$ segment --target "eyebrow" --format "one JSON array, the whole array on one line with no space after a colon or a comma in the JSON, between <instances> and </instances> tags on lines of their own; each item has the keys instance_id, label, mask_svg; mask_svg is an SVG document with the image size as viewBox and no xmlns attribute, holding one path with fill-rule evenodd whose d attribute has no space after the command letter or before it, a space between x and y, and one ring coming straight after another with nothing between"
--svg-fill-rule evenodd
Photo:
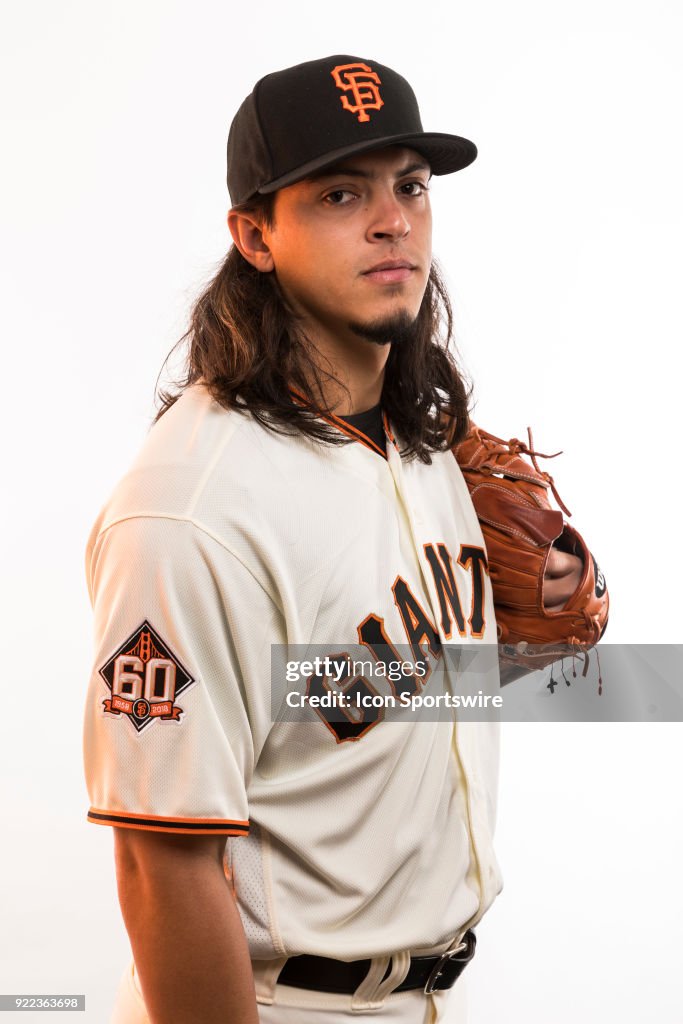
<instances>
[{"instance_id":1,"label":"eyebrow","mask_svg":"<svg viewBox=\"0 0 683 1024\"><path fill-rule=\"evenodd\" d=\"M317 182L323 179L344 175L366 179L376 179L381 176L375 171L367 171L344 164L340 164L329 170L322 170L318 173L307 176L304 180L308 182ZM416 172L425 170L431 172L429 164L424 161L413 161L396 172L395 178L400 178Z\"/></svg>"}]
</instances>

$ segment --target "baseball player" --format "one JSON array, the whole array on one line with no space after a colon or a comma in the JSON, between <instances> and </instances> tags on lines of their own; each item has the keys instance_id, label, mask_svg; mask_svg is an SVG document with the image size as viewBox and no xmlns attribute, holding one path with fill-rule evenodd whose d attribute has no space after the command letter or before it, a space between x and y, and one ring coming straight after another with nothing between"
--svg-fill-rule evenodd
<instances>
[{"instance_id":1,"label":"baseball player","mask_svg":"<svg viewBox=\"0 0 683 1024\"><path fill-rule=\"evenodd\" d=\"M469 397L440 326L449 324L448 296L432 262L429 177L459 171L475 160L476 146L461 136L424 132L413 91L400 74L372 60L339 54L266 75L243 102L232 123L228 144L229 227L234 245L193 311L186 375L176 393L167 395L141 450L95 522L87 547L87 576L95 623L95 654L85 713L84 752L91 822L113 826L119 899L134 958L121 979L113 1024L302 1024L373 1019L408 1024L465 1017L461 974L475 951L475 928L502 888L493 846L498 759L496 724L389 717L379 708L329 710L312 702L293 719L272 706L272 652L326 651L333 660L359 643L374 663L385 664L388 651L409 650L413 672L406 667L400 684L427 692L449 646L496 644L496 621L484 539L465 481L450 448L467 434ZM546 605L560 608L576 588L582 562L569 552L553 551L547 574ZM324 661L304 672L307 695L374 693L364 675L335 675Z\"/></svg>"}]
</instances>

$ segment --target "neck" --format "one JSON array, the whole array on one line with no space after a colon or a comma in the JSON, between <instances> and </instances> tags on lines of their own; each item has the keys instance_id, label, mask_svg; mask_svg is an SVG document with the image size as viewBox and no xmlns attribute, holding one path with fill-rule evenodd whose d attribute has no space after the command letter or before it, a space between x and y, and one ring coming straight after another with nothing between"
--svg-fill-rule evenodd
<instances>
[{"instance_id":1,"label":"neck","mask_svg":"<svg viewBox=\"0 0 683 1024\"><path fill-rule=\"evenodd\" d=\"M330 410L335 414L341 416L351 415L368 410L380 402L386 365L390 350L390 344L380 345L367 341L348 332L345 336L318 328L313 337L304 329L313 349L311 353L321 371L337 379L324 380L323 387L324 398Z\"/></svg>"}]
</instances>

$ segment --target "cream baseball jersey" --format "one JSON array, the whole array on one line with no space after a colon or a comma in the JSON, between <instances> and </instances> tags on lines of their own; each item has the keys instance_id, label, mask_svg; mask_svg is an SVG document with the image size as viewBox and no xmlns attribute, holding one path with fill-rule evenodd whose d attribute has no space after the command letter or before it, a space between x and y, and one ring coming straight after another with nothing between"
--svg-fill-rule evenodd
<instances>
[{"instance_id":1,"label":"cream baseball jersey","mask_svg":"<svg viewBox=\"0 0 683 1024\"><path fill-rule=\"evenodd\" d=\"M151 429L131 469L118 484L94 525L87 547L87 577L94 614L95 654L84 717L84 757L92 823L226 838L225 869L234 889L253 960L308 953L356 960L407 950L417 955L440 951L481 918L503 885L492 846L498 771L498 727L494 722L331 720L310 707L296 721L280 720L271 712L271 646L330 648L331 654L359 641L371 652L381 643L405 646L436 664L447 645L496 643L496 628L483 539L464 480L451 453L434 454L431 465L401 459L388 422L386 452L339 419L329 421L354 441L338 447L271 432L244 413L225 410L195 383Z\"/></svg>"}]
</instances>

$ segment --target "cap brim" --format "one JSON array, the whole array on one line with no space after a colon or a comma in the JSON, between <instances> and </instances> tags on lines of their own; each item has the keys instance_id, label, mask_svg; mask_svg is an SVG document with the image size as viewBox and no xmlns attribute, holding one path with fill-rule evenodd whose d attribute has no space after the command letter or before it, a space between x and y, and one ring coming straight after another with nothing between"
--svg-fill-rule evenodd
<instances>
[{"instance_id":1,"label":"cap brim","mask_svg":"<svg viewBox=\"0 0 683 1024\"><path fill-rule=\"evenodd\" d=\"M411 133L385 137L351 145L329 152L294 169L265 184L258 189L259 194L268 194L292 184L336 163L349 155L399 145L414 149L426 158L434 175L442 175L459 171L473 162L477 155L477 148L470 140L457 136L439 133Z\"/></svg>"}]
</instances>

